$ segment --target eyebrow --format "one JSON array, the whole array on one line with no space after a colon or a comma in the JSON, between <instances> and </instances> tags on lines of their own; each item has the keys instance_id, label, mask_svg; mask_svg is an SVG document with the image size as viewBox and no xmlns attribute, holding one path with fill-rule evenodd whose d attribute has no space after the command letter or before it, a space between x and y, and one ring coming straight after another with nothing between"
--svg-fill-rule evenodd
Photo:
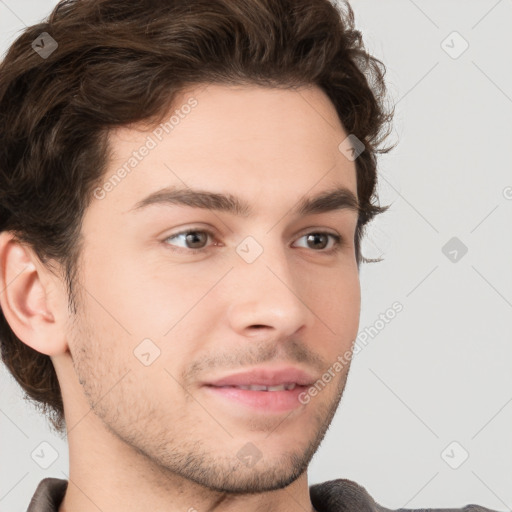
<instances>
[{"instance_id":1,"label":"eyebrow","mask_svg":"<svg viewBox=\"0 0 512 512\"><path fill-rule=\"evenodd\" d=\"M138 202L128 211L136 212L153 205L180 205L229 213L241 217L249 217L254 214L252 208L246 201L228 193L224 194L189 188L171 188L162 189L154 192ZM357 198L352 191L344 187L338 187L324 191L317 195L301 199L291 212L301 216L317 214L338 210L349 210L360 214L360 207Z\"/></svg>"}]
</instances>

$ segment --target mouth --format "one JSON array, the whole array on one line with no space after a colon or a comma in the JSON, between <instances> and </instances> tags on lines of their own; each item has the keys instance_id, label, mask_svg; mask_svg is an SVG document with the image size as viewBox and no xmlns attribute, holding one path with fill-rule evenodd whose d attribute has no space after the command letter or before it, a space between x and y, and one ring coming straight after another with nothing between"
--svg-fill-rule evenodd
<instances>
[{"instance_id":1,"label":"mouth","mask_svg":"<svg viewBox=\"0 0 512 512\"><path fill-rule=\"evenodd\" d=\"M234 385L216 386L214 387L227 388L233 388L246 390L257 391L269 391L273 392L278 391L289 391L294 389L298 385L295 383L291 383L287 384L277 385L272 386L258 385Z\"/></svg>"},{"instance_id":2,"label":"mouth","mask_svg":"<svg viewBox=\"0 0 512 512\"><path fill-rule=\"evenodd\" d=\"M230 405L241 406L255 412L266 414L284 413L300 407L304 406L299 397L308 387L294 383L269 386L259 385L226 385L222 386L208 385L203 387L213 399L218 399Z\"/></svg>"},{"instance_id":3,"label":"mouth","mask_svg":"<svg viewBox=\"0 0 512 512\"><path fill-rule=\"evenodd\" d=\"M270 366L253 368L225 376L213 381L203 382L203 389L207 391L210 398L232 406L241 406L252 412L257 412L262 414L281 413L305 406L300 400L300 396L315 380L313 375L297 367L289 366Z\"/></svg>"}]
</instances>

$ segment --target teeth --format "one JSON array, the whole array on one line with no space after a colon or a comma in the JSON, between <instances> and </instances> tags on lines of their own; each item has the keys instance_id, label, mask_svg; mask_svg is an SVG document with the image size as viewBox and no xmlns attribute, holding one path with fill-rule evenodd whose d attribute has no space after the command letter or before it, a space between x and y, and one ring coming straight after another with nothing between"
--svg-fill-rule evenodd
<instances>
[{"instance_id":1,"label":"teeth","mask_svg":"<svg viewBox=\"0 0 512 512\"><path fill-rule=\"evenodd\" d=\"M286 389L285 385L278 385L276 386L270 386L266 389L269 391L284 391Z\"/></svg>"},{"instance_id":2,"label":"teeth","mask_svg":"<svg viewBox=\"0 0 512 512\"><path fill-rule=\"evenodd\" d=\"M290 384L285 384L273 386L253 385L228 386L222 386L224 387L235 387L239 389L247 390L260 391L276 391L293 390L296 386L295 382Z\"/></svg>"}]
</instances>

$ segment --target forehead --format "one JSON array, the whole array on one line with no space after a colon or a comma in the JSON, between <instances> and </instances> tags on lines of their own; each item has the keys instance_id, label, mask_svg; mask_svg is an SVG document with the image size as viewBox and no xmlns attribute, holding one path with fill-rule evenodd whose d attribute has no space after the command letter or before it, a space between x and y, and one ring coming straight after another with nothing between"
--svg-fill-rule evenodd
<instances>
[{"instance_id":1,"label":"forehead","mask_svg":"<svg viewBox=\"0 0 512 512\"><path fill-rule=\"evenodd\" d=\"M291 200L307 195L309 189L315 193L342 185L357 195L355 163L347 159L337 147L347 136L333 105L325 93L318 87L305 87L296 90L255 86L233 86L210 84L188 88L175 97L172 109L155 125L140 124L115 129L109 136L112 155L104 181L121 173L123 178L113 180L105 199L115 208L125 211L153 192L166 187L197 188L255 198L269 202L286 194Z\"/></svg>"}]
</instances>

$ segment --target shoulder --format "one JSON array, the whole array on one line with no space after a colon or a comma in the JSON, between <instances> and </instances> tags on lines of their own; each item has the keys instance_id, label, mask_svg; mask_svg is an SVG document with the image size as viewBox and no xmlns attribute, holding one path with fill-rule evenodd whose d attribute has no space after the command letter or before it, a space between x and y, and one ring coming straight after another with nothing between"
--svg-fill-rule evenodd
<instances>
[{"instance_id":1,"label":"shoulder","mask_svg":"<svg viewBox=\"0 0 512 512\"><path fill-rule=\"evenodd\" d=\"M48 477L40 481L31 499L27 512L57 512L67 489L68 480L58 478Z\"/></svg>"},{"instance_id":2,"label":"shoulder","mask_svg":"<svg viewBox=\"0 0 512 512\"><path fill-rule=\"evenodd\" d=\"M471 504L467 505L461 508L423 509L389 509L377 503L369 494L364 487L351 480L345 479L337 479L313 485L309 487L311 500L313 506L317 512L402 512L498 512L481 506Z\"/></svg>"}]
</instances>

